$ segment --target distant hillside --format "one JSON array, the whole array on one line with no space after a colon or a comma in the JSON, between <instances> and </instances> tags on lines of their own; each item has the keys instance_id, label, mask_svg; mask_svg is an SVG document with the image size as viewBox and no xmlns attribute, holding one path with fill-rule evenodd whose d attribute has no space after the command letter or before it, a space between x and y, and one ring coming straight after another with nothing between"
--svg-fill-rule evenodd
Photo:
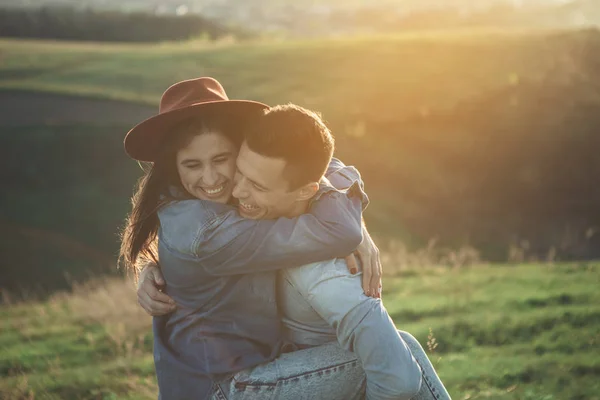
<instances>
[{"instance_id":1,"label":"distant hillside","mask_svg":"<svg viewBox=\"0 0 600 400\"><path fill-rule=\"evenodd\" d=\"M572 32L553 32L402 35L391 37L290 42L267 42L212 46L204 42L150 45L117 45L59 42L1 41L0 88L40 91L119 99L156 105L163 90L175 81L202 75L219 78L231 98L249 98L272 104L293 102L321 112L336 136L337 154L362 172L372 202L365 215L371 229L383 237L401 239L414 249L435 238L439 246L458 248L465 243L478 249L482 258L492 261L535 258L569 260L600 258L600 157L600 32L595 30ZM66 124L56 120L40 125L32 119L29 124L0 128L0 173L4 173L0 218L20 227L21 237L31 237L31 229L41 229L64 249L70 246L69 238L108 254L116 254L117 230L130 206L128 199L140 168L123 154L122 139L129 126L93 119L88 123ZM88 257L72 264L78 267L95 260Z\"/></svg>"},{"instance_id":2,"label":"distant hillside","mask_svg":"<svg viewBox=\"0 0 600 400\"><path fill-rule=\"evenodd\" d=\"M400 32L411 30L434 30L461 29L473 27L522 28L575 27L600 26L600 2L593 0L481 0L380 0L376 1L354 0L316 0L299 2L291 0L220 0L122 0L41 0L37 1L5 0L5 6L22 7L45 7L53 5L67 5L78 9L113 10L124 12L139 12L181 16L190 14L201 15L254 31L285 36L296 36L307 37L352 35L368 33Z\"/></svg>"},{"instance_id":3,"label":"distant hillside","mask_svg":"<svg viewBox=\"0 0 600 400\"><path fill-rule=\"evenodd\" d=\"M111 11L57 7L47 8L16 8L0 9L0 37L75 40L79 41L138 42L188 40L194 38L203 38L209 40L214 40L226 36L247 37L248 33L238 29L229 28L224 25L198 15L175 16L171 15L155 15L151 13L124 13L116 11Z\"/></svg>"}]
</instances>

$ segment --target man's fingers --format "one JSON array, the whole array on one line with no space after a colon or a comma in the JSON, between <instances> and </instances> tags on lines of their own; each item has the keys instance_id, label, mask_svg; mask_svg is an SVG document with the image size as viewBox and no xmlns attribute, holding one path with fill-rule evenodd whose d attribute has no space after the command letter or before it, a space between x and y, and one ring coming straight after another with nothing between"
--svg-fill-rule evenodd
<instances>
[{"instance_id":1,"label":"man's fingers","mask_svg":"<svg viewBox=\"0 0 600 400\"><path fill-rule=\"evenodd\" d=\"M166 314L175 310L175 302L167 295L158 290L153 281L147 280L143 284L138 290L137 294L138 296L138 302L143 309L149 314L153 316L158 316Z\"/></svg>"},{"instance_id":2,"label":"man's fingers","mask_svg":"<svg viewBox=\"0 0 600 400\"><path fill-rule=\"evenodd\" d=\"M138 302L143 309L149 314L153 316L159 316L164 315L171 312L175 310L175 305L170 303L161 302L155 301L146 294L141 294L143 295L138 296Z\"/></svg>"},{"instance_id":3,"label":"man's fingers","mask_svg":"<svg viewBox=\"0 0 600 400\"><path fill-rule=\"evenodd\" d=\"M174 304L174 302L172 298L159 290L155 288L152 289L154 290L147 292L147 293L151 300L158 302L166 303L170 304Z\"/></svg>"},{"instance_id":4,"label":"man's fingers","mask_svg":"<svg viewBox=\"0 0 600 400\"><path fill-rule=\"evenodd\" d=\"M152 267L152 277L156 285L160 286L164 286L165 284L165 282L161 272L159 268L154 267L153 269Z\"/></svg>"},{"instance_id":5,"label":"man's fingers","mask_svg":"<svg viewBox=\"0 0 600 400\"><path fill-rule=\"evenodd\" d=\"M150 306L150 304L145 297L145 295L141 294L143 295L138 294L138 303L142 308L144 311L150 315L153 315L153 312Z\"/></svg>"},{"instance_id":6,"label":"man's fingers","mask_svg":"<svg viewBox=\"0 0 600 400\"><path fill-rule=\"evenodd\" d=\"M142 283L138 290L138 294L143 293L147 294L150 299L162 302L171 303L175 302L167 295L160 291L158 287L156 286L156 282L152 279L148 279Z\"/></svg>"},{"instance_id":7,"label":"man's fingers","mask_svg":"<svg viewBox=\"0 0 600 400\"><path fill-rule=\"evenodd\" d=\"M345 259L349 272L354 275L358 272L358 267L355 255L353 254L348 255L350 256L345 257Z\"/></svg>"}]
</instances>

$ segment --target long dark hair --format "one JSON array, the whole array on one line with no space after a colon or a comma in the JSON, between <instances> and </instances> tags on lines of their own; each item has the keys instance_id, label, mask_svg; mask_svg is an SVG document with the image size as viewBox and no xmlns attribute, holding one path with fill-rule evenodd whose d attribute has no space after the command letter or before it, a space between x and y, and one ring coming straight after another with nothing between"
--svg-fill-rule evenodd
<instances>
[{"instance_id":1,"label":"long dark hair","mask_svg":"<svg viewBox=\"0 0 600 400\"><path fill-rule=\"evenodd\" d=\"M157 211L166 204L172 201L185 198L193 198L182 186L177 170L176 159L177 152L188 145L194 137L208 133L215 133L222 134L239 147L242 137L240 130L225 118L218 118L214 117L207 117L186 119L176 126L165 141L163 149L153 163L147 163L143 165L144 175L138 180L132 199L132 210L127 218L121 236L121 243L119 257L121 263L136 279L144 262L152 261L159 265L158 256L157 235L159 223ZM175 188L175 192L182 193L180 197L175 198L171 192L170 188Z\"/></svg>"}]
</instances>

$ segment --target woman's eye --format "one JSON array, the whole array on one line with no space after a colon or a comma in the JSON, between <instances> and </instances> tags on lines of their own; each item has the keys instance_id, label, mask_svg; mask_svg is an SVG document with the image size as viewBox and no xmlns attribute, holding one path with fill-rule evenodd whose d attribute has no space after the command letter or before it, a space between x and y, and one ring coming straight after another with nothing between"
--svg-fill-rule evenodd
<instances>
[{"instance_id":1,"label":"woman's eye","mask_svg":"<svg viewBox=\"0 0 600 400\"><path fill-rule=\"evenodd\" d=\"M253 187L257 190L261 192L264 192L265 190L259 186L255 184L253 184Z\"/></svg>"},{"instance_id":2,"label":"woman's eye","mask_svg":"<svg viewBox=\"0 0 600 400\"><path fill-rule=\"evenodd\" d=\"M217 163L222 163L227 161L228 160L227 157L222 157L215 159L214 162Z\"/></svg>"}]
</instances>

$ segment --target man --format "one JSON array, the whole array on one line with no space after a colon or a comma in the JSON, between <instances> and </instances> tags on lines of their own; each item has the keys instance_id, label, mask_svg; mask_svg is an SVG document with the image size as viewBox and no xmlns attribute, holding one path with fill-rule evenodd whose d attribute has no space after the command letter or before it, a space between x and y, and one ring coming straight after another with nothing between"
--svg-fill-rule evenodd
<instances>
[{"instance_id":1,"label":"man","mask_svg":"<svg viewBox=\"0 0 600 400\"><path fill-rule=\"evenodd\" d=\"M287 269L279 274L277 300L283 314L283 320L287 337L300 351L284 354L274 361L219 379L214 398L223 399L252 398L363 398L365 386L363 375L356 373L356 360L351 353L347 355L332 352L331 361L320 366L319 361L328 359L322 356L339 343L345 350L355 353L362 365L366 376L366 398L371 399L409 399L416 395L421 386L421 368L391 320L380 299L367 296L361 288L360 277L349 273L343 260L337 259ZM233 194L239 201L238 210L241 216L251 219L293 218L307 212L310 203L319 190L319 183L333 153L333 139L328 129L315 113L293 105L272 107L247 134L239 153L237 161L238 173ZM348 191L357 190L357 177L343 174L330 174L336 187L346 187ZM141 298L148 298L148 283L161 278L157 268L147 268L139 292ZM435 397L429 389L429 381L436 381L435 372L428 371L426 390L422 391L421 398L449 398ZM321 381L320 375L330 375L327 381ZM334 162L329 169L343 166ZM440 395L447 394L441 385ZM339 379L330 377L339 373ZM320 353L318 361L314 356Z\"/></svg>"}]
</instances>

